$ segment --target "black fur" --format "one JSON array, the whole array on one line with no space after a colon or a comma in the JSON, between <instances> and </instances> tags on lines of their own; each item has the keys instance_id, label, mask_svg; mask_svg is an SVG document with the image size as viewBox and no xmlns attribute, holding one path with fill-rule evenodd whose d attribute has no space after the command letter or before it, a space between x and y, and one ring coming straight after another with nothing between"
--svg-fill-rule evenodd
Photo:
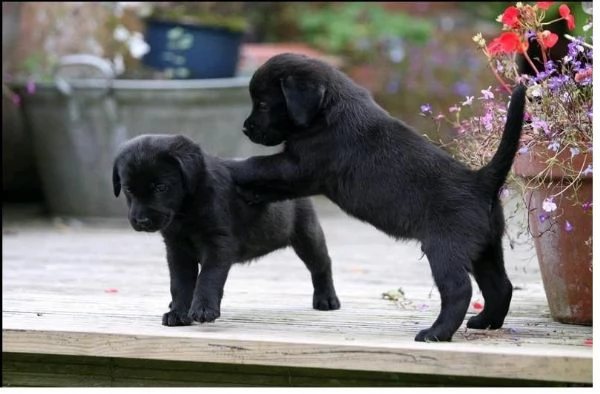
<instances>
[{"instance_id":1,"label":"black fur","mask_svg":"<svg viewBox=\"0 0 600 394\"><path fill-rule=\"evenodd\" d=\"M227 276L232 264L250 261L278 249L291 245L310 271L314 288L313 308L323 310L333 310L341 307L333 285L330 260L324 236L310 200L305 199L250 206L237 195L225 160L203 154L199 146L184 136L162 135L143 135L124 143L115 159L113 171L114 195L118 197L122 188L127 199L130 223L136 231L160 231L165 241L170 275L172 302L163 317L163 326L190 325L192 321L211 322L220 316L220 305Z\"/></svg>"},{"instance_id":2,"label":"black fur","mask_svg":"<svg viewBox=\"0 0 600 394\"><path fill-rule=\"evenodd\" d=\"M343 73L323 62L302 55L282 54L273 57L256 71L250 83L253 110L245 122L243 131L254 142L266 145L275 145L286 142L282 152L269 156L256 156L241 162L231 163L232 174L244 198L251 203L282 200L319 194L323 194L349 214L398 239L417 239L429 261L434 279L441 296L441 311L433 325L416 336L416 341L449 341L463 322L472 294L469 273L473 274L484 295L485 307L480 314L469 319L467 326L471 328L498 328L502 326L511 301L512 286L505 272L501 239L504 231L504 216L497 196L515 156L522 127L526 90L520 85L513 94L504 135L498 152L488 165L478 171L472 171L378 106L367 91L357 85Z\"/></svg>"}]
</instances>

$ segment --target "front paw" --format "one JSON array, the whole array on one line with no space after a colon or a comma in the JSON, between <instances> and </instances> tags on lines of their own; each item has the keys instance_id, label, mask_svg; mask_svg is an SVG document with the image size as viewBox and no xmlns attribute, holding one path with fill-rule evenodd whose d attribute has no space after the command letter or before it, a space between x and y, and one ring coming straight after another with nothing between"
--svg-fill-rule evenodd
<instances>
[{"instance_id":1,"label":"front paw","mask_svg":"<svg viewBox=\"0 0 600 394\"><path fill-rule=\"evenodd\" d=\"M338 298L334 292L329 294L319 294L321 295L314 294L313 299L313 308L317 310L336 310L340 308L341 304Z\"/></svg>"},{"instance_id":2,"label":"front paw","mask_svg":"<svg viewBox=\"0 0 600 394\"><path fill-rule=\"evenodd\" d=\"M421 342L450 342L453 336L446 333L444 333L437 329L433 328L428 328L430 329L425 329L420 331L416 336L414 341Z\"/></svg>"},{"instance_id":3,"label":"front paw","mask_svg":"<svg viewBox=\"0 0 600 394\"><path fill-rule=\"evenodd\" d=\"M201 323L212 322L216 320L216 319L220 317L220 310L216 309L209 308L202 305L193 305L188 314L188 317L193 320Z\"/></svg>"},{"instance_id":4,"label":"front paw","mask_svg":"<svg viewBox=\"0 0 600 394\"><path fill-rule=\"evenodd\" d=\"M171 326L186 326L192 324L192 320L185 311L171 310L163 315L162 321L162 325L173 327Z\"/></svg>"}]
</instances>

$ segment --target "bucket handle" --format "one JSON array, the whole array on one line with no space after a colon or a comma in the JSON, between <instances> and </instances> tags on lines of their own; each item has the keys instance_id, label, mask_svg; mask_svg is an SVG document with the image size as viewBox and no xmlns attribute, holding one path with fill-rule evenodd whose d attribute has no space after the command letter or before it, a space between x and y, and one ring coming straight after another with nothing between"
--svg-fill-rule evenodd
<instances>
[{"instance_id":1,"label":"bucket handle","mask_svg":"<svg viewBox=\"0 0 600 394\"><path fill-rule=\"evenodd\" d=\"M55 68L54 75L54 81L55 85L60 92L67 96L71 96L73 92L72 86L66 79L59 75L59 72L62 67L77 65L89 66L98 69L107 82L104 87L103 95L112 87L112 83L115 77L115 73L110 62L97 56L89 54L73 54L61 57Z\"/></svg>"}]
</instances>

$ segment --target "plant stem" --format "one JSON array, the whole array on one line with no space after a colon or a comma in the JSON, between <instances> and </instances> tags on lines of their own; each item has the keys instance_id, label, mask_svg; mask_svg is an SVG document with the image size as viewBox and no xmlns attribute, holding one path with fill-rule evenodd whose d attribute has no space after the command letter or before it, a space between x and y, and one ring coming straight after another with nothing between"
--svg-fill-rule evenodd
<instances>
[{"instance_id":1,"label":"plant stem","mask_svg":"<svg viewBox=\"0 0 600 394\"><path fill-rule=\"evenodd\" d=\"M523 55L533 69L536 73L536 75L539 75L539 70L537 69L532 61L526 51L525 52L524 50ZM543 54L543 51L542 52Z\"/></svg>"},{"instance_id":2,"label":"plant stem","mask_svg":"<svg viewBox=\"0 0 600 394\"><path fill-rule=\"evenodd\" d=\"M593 46L587 43L572 36L568 34L564 34L564 37L571 41L576 42L590 49L593 49Z\"/></svg>"},{"instance_id":3,"label":"plant stem","mask_svg":"<svg viewBox=\"0 0 600 394\"><path fill-rule=\"evenodd\" d=\"M498 75L497 71L489 61L488 63L489 65L492 71L492 72L503 88L509 93L513 92L512 91L508 86L504 80Z\"/></svg>"}]
</instances>

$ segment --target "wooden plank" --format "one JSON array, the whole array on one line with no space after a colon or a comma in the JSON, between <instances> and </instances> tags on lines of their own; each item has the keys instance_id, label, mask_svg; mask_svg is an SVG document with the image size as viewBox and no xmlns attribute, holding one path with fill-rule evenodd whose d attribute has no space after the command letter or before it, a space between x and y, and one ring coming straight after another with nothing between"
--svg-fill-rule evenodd
<instances>
[{"instance_id":1,"label":"wooden plank","mask_svg":"<svg viewBox=\"0 0 600 394\"><path fill-rule=\"evenodd\" d=\"M541 386L554 385L550 382L528 381L512 379L499 379L495 380L467 377L405 374L368 371L353 371L325 369L207 363L194 363L177 361L143 360L122 358L84 357L3 353L3 386L65 386L78 387L105 386L128 387L215 387L219 386L238 387L352 387L453 386Z\"/></svg>"},{"instance_id":2,"label":"wooden plank","mask_svg":"<svg viewBox=\"0 0 600 394\"><path fill-rule=\"evenodd\" d=\"M144 335L106 334L81 332L3 329L3 351L19 353L40 353L87 356L121 357L162 360L265 365L398 372L405 373L523 379L583 383L592 383L592 352L587 349L567 349L560 347L496 347L448 343L444 344L407 342L391 344L356 341L351 343L341 340L319 341L302 339L270 340L255 340L238 335L238 339L221 339L195 335L170 337Z\"/></svg>"}]
</instances>

